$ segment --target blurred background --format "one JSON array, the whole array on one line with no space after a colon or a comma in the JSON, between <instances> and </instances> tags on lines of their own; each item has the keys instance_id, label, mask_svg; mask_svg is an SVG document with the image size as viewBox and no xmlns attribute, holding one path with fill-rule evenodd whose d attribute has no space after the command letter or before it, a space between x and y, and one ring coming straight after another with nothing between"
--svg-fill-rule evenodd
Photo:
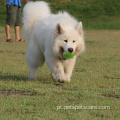
<instances>
[{"instance_id":1,"label":"blurred background","mask_svg":"<svg viewBox=\"0 0 120 120\"><path fill-rule=\"evenodd\" d=\"M120 0L43 0L50 3L50 6L53 13L57 13L60 9L60 11L64 11L64 10L68 12L78 20L83 22L83 25L84 29L107 29L111 30L114 29L119 30L120 28ZM1 27L5 25L6 15L6 0L0 0L0 25ZM21 0L22 6L22 10L26 2L23 1L25 0ZM38 1L36 0L29 0L32 1Z\"/></svg>"}]
</instances>

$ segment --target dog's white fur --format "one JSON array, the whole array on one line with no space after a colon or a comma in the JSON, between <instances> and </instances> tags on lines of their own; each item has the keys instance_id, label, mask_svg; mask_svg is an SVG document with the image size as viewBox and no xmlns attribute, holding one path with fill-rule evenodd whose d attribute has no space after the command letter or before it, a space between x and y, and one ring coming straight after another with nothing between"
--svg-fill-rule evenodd
<instances>
[{"instance_id":1,"label":"dog's white fur","mask_svg":"<svg viewBox=\"0 0 120 120\"><path fill-rule=\"evenodd\" d=\"M23 19L24 27L23 25L24 32L24 36L28 41L28 45L26 55L26 59L28 63L30 68L30 72L29 77L31 79L36 79L36 76L37 68L43 65L44 60L51 70L52 74L52 78L53 76L57 81L61 82L70 81L70 79L75 64L76 58L77 57L79 53L83 52L85 48L84 40L83 36L82 23L77 21L66 12L60 12L57 14L51 14L50 9L48 5L48 3L42 1L38 2L30 2L26 4L23 10ZM71 48L74 49L73 50L74 56L72 59L65 59L63 55L63 52L71 52L67 49Z\"/></svg>"}]
</instances>

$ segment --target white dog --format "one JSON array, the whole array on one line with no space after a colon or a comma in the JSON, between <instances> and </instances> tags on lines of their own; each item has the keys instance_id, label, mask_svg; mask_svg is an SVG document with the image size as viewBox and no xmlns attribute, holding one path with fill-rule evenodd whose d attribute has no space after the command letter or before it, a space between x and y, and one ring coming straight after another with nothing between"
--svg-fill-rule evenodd
<instances>
[{"instance_id":1,"label":"white dog","mask_svg":"<svg viewBox=\"0 0 120 120\"><path fill-rule=\"evenodd\" d=\"M24 32L24 36L28 41L28 45L26 55L26 59L29 65L30 69L29 79L36 79L36 76L37 68L43 65L44 60L51 70L52 74L52 78L53 76L57 81L61 82L70 81L70 80L75 63L77 57L79 53L83 52L85 48L84 40L83 36L82 23L77 21L66 12L60 12L57 14L51 14L50 9L47 3L42 1L40 2L30 2L26 4L23 10L23 19L24 27L23 25ZM64 58L63 53L64 52L74 53L74 57L70 59L68 59Z\"/></svg>"}]
</instances>

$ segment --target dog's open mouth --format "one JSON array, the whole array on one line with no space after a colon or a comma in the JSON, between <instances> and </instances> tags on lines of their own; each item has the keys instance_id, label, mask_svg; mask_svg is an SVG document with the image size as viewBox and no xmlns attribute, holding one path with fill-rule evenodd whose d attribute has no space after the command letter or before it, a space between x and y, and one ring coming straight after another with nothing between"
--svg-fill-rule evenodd
<instances>
[{"instance_id":1,"label":"dog's open mouth","mask_svg":"<svg viewBox=\"0 0 120 120\"><path fill-rule=\"evenodd\" d=\"M60 51L61 53L65 52L63 48L64 47L60 47Z\"/></svg>"},{"instance_id":2,"label":"dog's open mouth","mask_svg":"<svg viewBox=\"0 0 120 120\"><path fill-rule=\"evenodd\" d=\"M66 53L62 47L60 47L60 54L59 59L62 60L66 60L74 57L75 53L76 52L70 52L72 53L67 52Z\"/></svg>"},{"instance_id":3,"label":"dog's open mouth","mask_svg":"<svg viewBox=\"0 0 120 120\"><path fill-rule=\"evenodd\" d=\"M64 47L60 47L60 52L59 59L62 60L66 60L66 59L63 55L64 51L65 52L63 48Z\"/></svg>"},{"instance_id":4,"label":"dog's open mouth","mask_svg":"<svg viewBox=\"0 0 120 120\"><path fill-rule=\"evenodd\" d=\"M73 58L74 54L74 52L70 53L68 52L64 52L66 51L62 48L64 47L60 47L59 59L62 60L66 60L72 58Z\"/></svg>"}]
</instances>

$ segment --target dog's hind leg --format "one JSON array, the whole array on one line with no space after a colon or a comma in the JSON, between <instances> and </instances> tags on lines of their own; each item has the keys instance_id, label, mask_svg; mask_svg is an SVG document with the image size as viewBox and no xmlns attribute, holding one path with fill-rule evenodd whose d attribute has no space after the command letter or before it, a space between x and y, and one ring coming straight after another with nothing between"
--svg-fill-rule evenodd
<instances>
[{"instance_id":1,"label":"dog's hind leg","mask_svg":"<svg viewBox=\"0 0 120 120\"><path fill-rule=\"evenodd\" d=\"M37 71L38 67L42 66L44 62L44 57L37 44L34 43L36 42L29 41L32 43L28 43L28 46L26 55L26 59L28 63L30 70L29 76L28 77L29 79L33 79L36 80L37 78Z\"/></svg>"}]
</instances>

